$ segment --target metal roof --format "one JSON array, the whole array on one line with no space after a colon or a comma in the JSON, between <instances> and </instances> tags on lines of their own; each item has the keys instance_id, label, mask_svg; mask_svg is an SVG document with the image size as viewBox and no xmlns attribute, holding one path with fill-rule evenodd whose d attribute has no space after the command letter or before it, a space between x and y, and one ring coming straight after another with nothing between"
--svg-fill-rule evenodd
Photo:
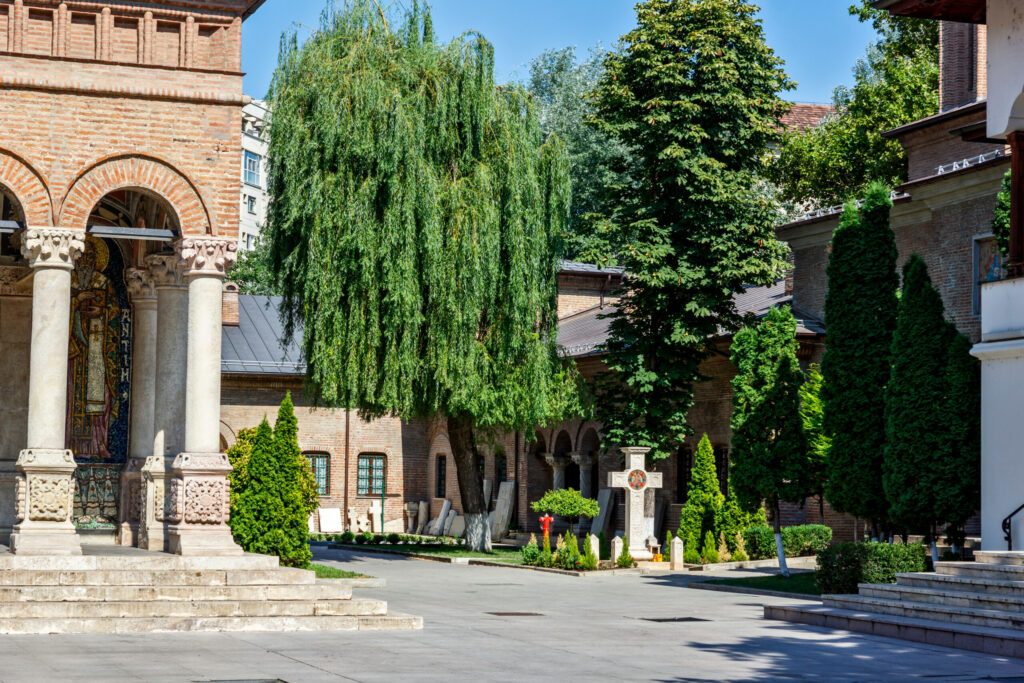
<instances>
[{"instance_id":1,"label":"metal roof","mask_svg":"<svg viewBox=\"0 0 1024 683\"><path fill-rule=\"evenodd\" d=\"M302 331L297 329L292 341L285 343L284 331L278 310L281 299L277 297L239 295L239 326L224 326L222 332L222 373L285 375L304 375L306 369L301 350L296 340L301 339Z\"/></svg>"},{"instance_id":2,"label":"metal roof","mask_svg":"<svg viewBox=\"0 0 1024 683\"><path fill-rule=\"evenodd\" d=\"M602 268L593 264L563 260L560 265L560 272L568 274L603 275L609 275L622 276L625 270L621 267L606 267Z\"/></svg>"}]
</instances>

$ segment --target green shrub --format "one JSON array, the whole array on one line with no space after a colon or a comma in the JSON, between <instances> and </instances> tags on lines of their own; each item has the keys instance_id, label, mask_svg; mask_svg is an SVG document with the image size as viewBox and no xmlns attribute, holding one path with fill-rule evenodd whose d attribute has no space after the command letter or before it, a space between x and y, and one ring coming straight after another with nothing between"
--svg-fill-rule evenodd
<instances>
[{"instance_id":1,"label":"green shrub","mask_svg":"<svg viewBox=\"0 0 1024 683\"><path fill-rule=\"evenodd\" d=\"M718 545L712 533L709 531L705 534L704 543L701 554L701 559L704 564L714 564L719 562L720 558L718 550Z\"/></svg>"},{"instance_id":2,"label":"green shrub","mask_svg":"<svg viewBox=\"0 0 1024 683\"><path fill-rule=\"evenodd\" d=\"M340 536L340 542L346 544L352 544L355 539L355 534L349 530L345 530Z\"/></svg>"},{"instance_id":3,"label":"green shrub","mask_svg":"<svg viewBox=\"0 0 1024 683\"><path fill-rule=\"evenodd\" d=\"M616 561L616 566L624 569L633 567L635 563L630 553L628 537L623 537L623 543L622 550Z\"/></svg>"},{"instance_id":4,"label":"green shrub","mask_svg":"<svg viewBox=\"0 0 1024 683\"><path fill-rule=\"evenodd\" d=\"M759 525L755 525L747 528L743 533L744 547L747 554L752 560L770 559L777 555L774 533L771 527Z\"/></svg>"},{"instance_id":5,"label":"green shrub","mask_svg":"<svg viewBox=\"0 0 1024 683\"><path fill-rule=\"evenodd\" d=\"M705 433L698 444L688 486L686 502L681 510L678 535L686 540L687 545L698 545L707 532L717 533L722 517L722 510L725 503L725 498L720 489L713 448Z\"/></svg>"},{"instance_id":6,"label":"green shrub","mask_svg":"<svg viewBox=\"0 0 1024 683\"><path fill-rule=\"evenodd\" d=\"M541 555L541 551L537 543L536 536L531 534L528 544L521 549L521 554L523 563L529 566L535 566L539 563Z\"/></svg>"},{"instance_id":7,"label":"green shrub","mask_svg":"<svg viewBox=\"0 0 1024 683\"><path fill-rule=\"evenodd\" d=\"M578 543L576 536L567 532L560 540L558 549L555 560L558 567L567 570L576 570L580 557L580 553Z\"/></svg>"},{"instance_id":8,"label":"green shrub","mask_svg":"<svg viewBox=\"0 0 1024 683\"><path fill-rule=\"evenodd\" d=\"M742 547L738 547L732 554L731 561L736 562L745 562L749 559L745 551Z\"/></svg>"},{"instance_id":9,"label":"green shrub","mask_svg":"<svg viewBox=\"0 0 1024 683\"><path fill-rule=\"evenodd\" d=\"M397 533L392 532L387 535L387 543L394 545L398 545L401 541L401 535Z\"/></svg>"},{"instance_id":10,"label":"green shrub","mask_svg":"<svg viewBox=\"0 0 1024 683\"><path fill-rule=\"evenodd\" d=\"M926 547L919 544L907 545L869 542L871 543L841 543L825 549L818 556L817 563L818 569L817 578L818 584L824 594L848 594L857 593L859 583L895 583L897 573L925 571L926 565Z\"/></svg>"},{"instance_id":11,"label":"green shrub","mask_svg":"<svg viewBox=\"0 0 1024 683\"><path fill-rule=\"evenodd\" d=\"M782 534L784 550L787 557L795 557L816 555L828 548L832 540L832 531L829 526L810 524L782 528Z\"/></svg>"},{"instance_id":12,"label":"green shrub","mask_svg":"<svg viewBox=\"0 0 1024 683\"><path fill-rule=\"evenodd\" d=\"M540 557L537 566L545 567L549 568L553 566L554 562L554 556L550 549L549 544L548 546L541 550Z\"/></svg>"},{"instance_id":13,"label":"green shrub","mask_svg":"<svg viewBox=\"0 0 1024 683\"><path fill-rule=\"evenodd\" d=\"M386 536L383 534L377 533L372 534L372 539L371 543L376 545L380 545L384 544L386 540Z\"/></svg>"},{"instance_id":14,"label":"green shrub","mask_svg":"<svg viewBox=\"0 0 1024 683\"><path fill-rule=\"evenodd\" d=\"M534 512L541 513L547 513L568 519L581 517L588 518L596 517L600 511L597 500L583 497L579 491L567 488L556 490L547 491L540 500L533 502L531 507Z\"/></svg>"},{"instance_id":15,"label":"green shrub","mask_svg":"<svg viewBox=\"0 0 1024 683\"><path fill-rule=\"evenodd\" d=\"M611 548L610 539L608 539L606 535L603 531L598 534L599 544L599 559L607 559L612 560L611 555Z\"/></svg>"},{"instance_id":16,"label":"green shrub","mask_svg":"<svg viewBox=\"0 0 1024 683\"><path fill-rule=\"evenodd\" d=\"M363 539L363 543L368 545L372 544L379 543L379 541L376 535L368 531L360 534Z\"/></svg>"},{"instance_id":17,"label":"green shrub","mask_svg":"<svg viewBox=\"0 0 1024 683\"><path fill-rule=\"evenodd\" d=\"M684 547L684 563L687 564L696 565L701 564L701 556L695 545L687 544Z\"/></svg>"},{"instance_id":18,"label":"green shrub","mask_svg":"<svg viewBox=\"0 0 1024 683\"><path fill-rule=\"evenodd\" d=\"M599 563L599 558L595 554L589 537L585 537L583 542L584 546L582 555L579 562L580 568L587 571L592 571L598 569Z\"/></svg>"}]
</instances>

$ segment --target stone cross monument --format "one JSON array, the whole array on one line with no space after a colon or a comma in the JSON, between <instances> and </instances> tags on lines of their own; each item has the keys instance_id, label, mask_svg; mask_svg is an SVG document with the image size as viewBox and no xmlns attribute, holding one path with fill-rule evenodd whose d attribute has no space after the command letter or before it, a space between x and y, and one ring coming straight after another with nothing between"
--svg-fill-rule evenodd
<instances>
[{"instance_id":1,"label":"stone cross monument","mask_svg":"<svg viewBox=\"0 0 1024 683\"><path fill-rule=\"evenodd\" d=\"M637 560L649 559L653 557L645 544L647 537L645 530L645 493L647 489L662 488L662 473L645 471L645 457L650 449L642 447L626 447L621 449L625 457L626 471L609 473L609 487L614 488L623 488L626 492L625 501L626 533L628 537L630 554Z\"/></svg>"}]
</instances>

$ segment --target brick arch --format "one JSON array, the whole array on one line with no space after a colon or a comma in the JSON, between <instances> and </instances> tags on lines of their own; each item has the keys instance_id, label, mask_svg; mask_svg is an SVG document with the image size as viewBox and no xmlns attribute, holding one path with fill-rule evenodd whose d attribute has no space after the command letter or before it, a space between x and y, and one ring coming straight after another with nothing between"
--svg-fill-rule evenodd
<instances>
[{"instance_id":1,"label":"brick arch","mask_svg":"<svg viewBox=\"0 0 1024 683\"><path fill-rule=\"evenodd\" d=\"M114 191L125 189L139 189L155 193L167 201L177 215L183 234L213 234L212 221L208 210L197 188L186 176L169 164L155 157L132 155L110 157L100 161L83 171L72 183L62 203L60 214L60 225L64 227L85 229L90 214L103 197Z\"/></svg>"},{"instance_id":2,"label":"brick arch","mask_svg":"<svg viewBox=\"0 0 1024 683\"><path fill-rule=\"evenodd\" d=\"M21 156L0 147L0 183L19 201L27 225L45 227L54 225L52 200L47 184L43 177L37 172Z\"/></svg>"}]
</instances>

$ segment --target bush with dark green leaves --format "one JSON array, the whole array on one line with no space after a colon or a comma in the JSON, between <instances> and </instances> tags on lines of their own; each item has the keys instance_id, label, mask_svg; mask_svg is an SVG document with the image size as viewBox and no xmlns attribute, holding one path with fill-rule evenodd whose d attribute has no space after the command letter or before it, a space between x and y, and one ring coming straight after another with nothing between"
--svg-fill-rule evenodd
<instances>
[{"instance_id":1,"label":"bush with dark green leaves","mask_svg":"<svg viewBox=\"0 0 1024 683\"><path fill-rule=\"evenodd\" d=\"M704 542L701 553L701 559L704 564L717 564L720 560L720 556L718 550L718 544L710 531L704 536Z\"/></svg>"},{"instance_id":2,"label":"bush with dark green leaves","mask_svg":"<svg viewBox=\"0 0 1024 683\"><path fill-rule=\"evenodd\" d=\"M681 510L678 534L688 546L698 550L703 539L709 533L717 537L725 503L725 497L721 491L716 466L714 451L708 436L704 434L699 443L694 459L690 480L688 484L686 502Z\"/></svg>"},{"instance_id":3,"label":"bush with dark green leaves","mask_svg":"<svg viewBox=\"0 0 1024 683\"><path fill-rule=\"evenodd\" d=\"M743 534L745 551L751 560L757 560L768 559L776 555L776 544L773 529L766 525L755 525L744 530Z\"/></svg>"},{"instance_id":4,"label":"bush with dark green leaves","mask_svg":"<svg viewBox=\"0 0 1024 683\"><path fill-rule=\"evenodd\" d=\"M905 545L869 542L871 543L843 543L834 545L819 553L817 561L817 582L823 594L857 594L859 583L875 584L895 583L897 574L901 573L926 571L926 547L920 544Z\"/></svg>"},{"instance_id":5,"label":"bush with dark green leaves","mask_svg":"<svg viewBox=\"0 0 1024 683\"><path fill-rule=\"evenodd\" d=\"M599 564L599 560L596 554L595 554L589 537L584 539L583 545L584 545L582 554L579 560L579 568L588 571L592 571L598 569Z\"/></svg>"},{"instance_id":6,"label":"bush with dark green leaves","mask_svg":"<svg viewBox=\"0 0 1024 683\"><path fill-rule=\"evenodd\" d=\"M529 542L521 550L521 556L524 564L531 566L536 566L540 561L541 555L541 551L539 547L535 536L531 535Z\"/></svg>"},{"instance_id":7,"label":"bush with dark green leaves","mask_svg":"<svg viewBox=\"0 0 1024 683\"><path fill-rule=\"evenodd\" d=\"M629 549L629 544L628 537L623 537L623 542L622 551L615 561L618 568L633 568L635 563Z\"/></svg>"},{"instance_id":8,"label":"bush with dark green leaves","mask_svg":"<svg viewBox=\"0 0 1024 683\"><path fill-rule=\"evenodd\" d=\"M796 557L816 555L828 548L832 540L832 529L826 525L810 524L786 527L782 529L783 544L786 557Z\"/></svg>"},{"instance_id":9,"label":"bush with dark green leaves","mask_svg":"<svg viewBox=\"0 0 1024 683\"><path fill-rule=\"evenodd\" d=\"M401 541L401 535L397 533L392 532L392 533L387 534L387 543L394 545L398 545Z\"/></svg>"},{"instance_id":10,"label":"bush with dark green leaves","mask_svg":"<svg viewBox=\"0 0 1024 683\"><path fill-rule=\"evenodd\" d=\"M558 567L567 570L577 570L580 559L580 554L577 536L567 532L560 540L558 549L555 558L556 563Z\"/></svg>"},{"instance_id":11,"label":"bush with dark green leaves","mask_svg":"<svg viewBox=\"0 0 1024 683\"><path fill-rule=\"evenodd\" d=\"M347 530L340 535L339 541L344 544L352 544L355 539L355 535L351 530Z\"/></svg>"}]
</instances>

